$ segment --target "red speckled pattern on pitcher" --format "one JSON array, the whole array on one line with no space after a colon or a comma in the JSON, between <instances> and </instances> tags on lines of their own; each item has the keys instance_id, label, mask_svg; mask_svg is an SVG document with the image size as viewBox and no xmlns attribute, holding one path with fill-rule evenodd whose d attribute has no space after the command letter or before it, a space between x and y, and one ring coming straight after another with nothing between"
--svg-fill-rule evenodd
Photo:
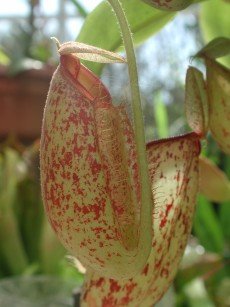
<instances>
[{"instance_id":1,"label":"red speckled pattern on pitcher","mask_svg":"<svg viewBox=\"0 0 230 307\"><path fill-rule=\"evenodd\" d=\"M44 113L41 144L41 176L43 197L47 215L54 230L63 244L73 256L77 257L85 266L115 277L124 277L129 274L133 275L138 268L134 261L143 267L146 260L142 259L143 265L136 260L140 219L140 186L136 153L133 131L123 106L114 107L111 102L111 98L107 90L98 78L81 65L77 59L69 55L61 57L61 63L54 75L52 80Z\"/></svg>"},{"instance_id":2,"label":"red speckled pattern on pitcher","mask_svg":"<svg viewBox=\"0 0 230 307\"><path fill-rule=\"evenodd\" d=\"M152 142L147 147L147 152L152 190L153 203L147 204L141 202L139 173L133 129L123 106L113 106L109 92L97 77L84 67L74 55L61 55L60 64L53 77L48 95L44 114L41 143L41 182L44 205L50 223L65 248L86 267L87 272L81 299L82 306L97 307L114 307L118 306L143 307L150 306L160 298L170 285L175 275L190 233L195 205L198 185L198 158L200 151L199 136L194 132L181 136ZM153 205L152 218L147 209Z\"/></svg>"},{"instance_id":3,"label":"red speckled pattern on pitcher","mask_svg":"<svg viewBox=\"0 0 230 307\"><path fill-rule=\"evenodd\" d=\"M153 142L147 146L149 168L152 184L152 190L155 203L153 214L153 229L152 250L147 263L142 272L133 278L126 280L114 280L103 277L95 273L87 273L82 296L82 306L97 307L113 307L124 306L137 307L141 306L146 307L151 306L160 299L170 285L175 275L182 257L191 229L196 199L198 184L198 158L200 151L200 147L198 138L196 134L192 133L187 135L171 139Z\"/></svg>"},{"instance_id":4,"label":"red speckled pattern on pitcher","mask_svg":"<svg viewBox=\"0 0 230 307\"><path fill-rule=\"evenodd\" d=\"M144 0L142 1L146 2L151 5L159 9L170 11L176 11L184 9L192 3L192 0Z\"/></svg>"}]
</instances>

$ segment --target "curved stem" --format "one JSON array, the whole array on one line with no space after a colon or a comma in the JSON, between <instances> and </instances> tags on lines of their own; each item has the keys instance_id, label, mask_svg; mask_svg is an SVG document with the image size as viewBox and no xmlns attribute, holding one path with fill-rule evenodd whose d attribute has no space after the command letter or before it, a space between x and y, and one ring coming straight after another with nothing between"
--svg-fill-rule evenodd
<instances>
[{"instance_id":1,"label":"curved stem","mask_svg":"<svg viewBox=\"0 0 230 307\"><path fill-rule=\"evenodd\" d=\"M132 103L134 122L135 137L137 149L139 167L140 171L141 187L141 204L142 202L141 211L141 223L145 221L148 225L142 225L140 233L140 238L147 240L146 236L151 235L152 215L152 195L149 177L148 172L148 167L146 155L146 149L143 118L141 104L141 100L139 88L136 61L132 37L131 31L123 9L119 0L108 0L109 3L114 11L121 29L121 33L126 53L129 74ZM144 234L145 239L141 236ZM141 231L146 232L141 234Z\"/></svg>"}]
</instances>

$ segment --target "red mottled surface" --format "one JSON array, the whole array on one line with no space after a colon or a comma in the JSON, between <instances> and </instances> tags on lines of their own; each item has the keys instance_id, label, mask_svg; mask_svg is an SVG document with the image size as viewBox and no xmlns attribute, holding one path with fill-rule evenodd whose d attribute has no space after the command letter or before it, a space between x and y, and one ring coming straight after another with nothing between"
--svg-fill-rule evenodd
<instances>
[{"instance_id":1,"label":"red mottled surface","mask_svg":"<svg viewBox=\"0 0 230 307\"><path fill-rule=\"evenodd\" d=\"M147 222L143 218L140 226L140 187L133 131L127 116L122 106L116 108L112 105L110 94L98 78L89 71L72 55L64 55L58 68L53 77L50 88L44 113L41 143L41 174L42 190L45 207L50 223L61 241L71 254L79 259L86 267L98 270L111 277L123 277L132 276L143 268L148 256L145 247L150 251L152 241L140 240L142 245L138 246L139 240L138 234L140 227L147 227Z\"/></svg>"},{"instance_id":2,"label":"red mottled surface","mask_svg":"<svg viewBox=\"0 0 230 307\"><path fill-rule=\"evenodd\" d=\"M103 307L108 306L112 307L123 306L137 307L141 306L145 307L152 306L166 291L173 279L175 275L183 254L191 228L196 200L196 196L198 185L198 158L200 151L200 146L198 137L194 132L187 135L166 140L158 141L149 144L147 148L149 164L149 170L151 178L153 195L155 202L155 207L153 213L153 229L152 250L148 261L141 274L136 275L134 278L126 280L115 280L111 283L111 279L103 277L95 273L87 273L82 296L82 306L99 307ZM115 285L111 289L111 284Z\"/></svg>"},{"instance_id":3,"label":"red mottled surface","mask_svg":"<svg viewBox=\"0 0 230 307\"><path fill-rule=\"evenodd\" d=\"M185 8L192 3L192 0L142 0L153 6L159 9L173 11L181 10Z\"/></svg>"},{"instance_id":4,"label":"red mottled surface","mask_svg":"<svg viewBox=\"0 0 230 307\"><path fill-rule=\"evenodd\" d=\"M78 258L87 270L86 278L82 295L82 306L97 307L113 307L117 306L144 307L152 306L168 288L174 277L185 248L191 229L198 183L198 157L200 152L199 135L192 133L178 137L153 142L147 146L147 152L154 204L152 216L152 230L148 223L150 215L146 218L150 204L141 204L139 176L133 130L123 106L113 107L110 94L100 80L89 71L72 55L62 55L60 64L52 79L44 114L41 144L41 179L44 204L49 221L60 240L72 255ZM149 231L139 238L139 233L144 234L145 228L152 231L152 238ZM151 248L151 253L146 252Z\"/></svg>"}]
</instances>

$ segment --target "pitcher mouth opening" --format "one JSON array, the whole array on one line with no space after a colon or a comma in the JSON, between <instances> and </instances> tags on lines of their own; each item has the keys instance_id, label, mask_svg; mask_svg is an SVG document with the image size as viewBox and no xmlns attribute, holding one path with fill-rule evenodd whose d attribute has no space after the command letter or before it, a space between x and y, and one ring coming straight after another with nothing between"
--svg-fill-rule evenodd
<instances>
[{"instance_id":1,"label":"pitcher mouth opening","mask_svg":"<svg viewBox=\"0 0 230 307\"><path fill-rule=\"evenodd\" d=\"M111 96L108 90L98 77L85 67L75 55L70 54L66 55L60 55L60 65L61 71L80 92L91 101L102 100L111 103Z\"/></svg>"}]
</instances>

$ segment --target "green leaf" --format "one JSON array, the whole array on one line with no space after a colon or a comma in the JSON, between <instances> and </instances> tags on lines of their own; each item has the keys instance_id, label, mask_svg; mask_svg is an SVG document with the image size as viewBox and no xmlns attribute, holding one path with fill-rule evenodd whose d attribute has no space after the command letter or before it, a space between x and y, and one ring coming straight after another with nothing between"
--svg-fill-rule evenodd
<instances>
[{"instance_id":1,"label":"green leaf","mask_svg":"<svg viewBox=\"0 0 230 307\"><path fill-rule=\"evenodd\" d=\"M8 65L10 62L10 60L8 56L0 49L0 64L3 65Z\"/></svg>"},{"instance_id":2,"label":"green leaf","mask_svg":"<svg viewBox=\"0 0 230 307\"><path fill-rule=\"evenodd\" d=\"M4 163L2 168L4 181L0 187L0 215L1 219L0 228L0 253L7 264L12 274L19 274L23 272L26 268L28 263L27 255L26 255L21 236L19 231L18 222L14 213L13 206L14 202L16 198L17 187L20 177L19 178L18 163L20 162L20 158L17 152L11 149L6 148L4 152Z\"/></svg>"},{"instance_id":3,"label":"green leaf","mask_svg":"<svg viewBox=\"0 0 230 307\"><path fill-rule=\"evenodd\" d=\"M14 210L16 214L21 236L22 237L26 253L30 262L37 263L41 253L40 246L41 233L42 229L42 224L44 217L44 211L42 202L41 198L41 194L39 180L38 162L39 160L39 142L35 141L32 145L28 147L24 150L22 155L19 160L22 170L24 167L24 175L22 179L18 182L17 187L17 192L15 198L15 203Z\"/></svg>"},{"instance_id":4,"label":"green leaf","mask_svg":"<svg viewBox=\"0 0 230 307\"><path fill-rule=\"evenodd\" d=\"M200 176L200 180L199 184L200 188L200 192L206 196L209 200L215 202L219 202L230 201L230 182L225 173L220 169L209 159L204 157L200 157L199 162Z\"/></svg>"},{"instance_id":5,"label":"green leaf","mask_svg":"<svg viewBox=\"0 0 230 307\"><path fill-rule=\"evenodd\" d=\"M215 0L205 2L201 5L200 18L200 24L202 32L205 42L208 42L213 39L217 37L221 37L223 36L229 38L230 36L230 3L226 1ZM230 67L230 54L222 59L221 58L220 62Z\"/></svg>"},{"instance_id":6,"label":"green leaf","mask_svg":"<svg viewBox=\"0 0 230 307\"><path fill-rule=\"evenodd\" d=\"M216 38L211 41L196 54L195 57L208 57L214 59L225 56L229 54L230 54L230 39L225 37L220 37Z\"/></svg>"},{"instance_id":7,"label":"green leaf","mask_svg":"<svg viewBox=\"0 0 230 307\"><path fill-rule=\"evenodd\" d=\"M61 268L61 260L63 260L66 252L62 245L61 244L58 240L55 234L55 233L48 222L46 218L42 224L42 234L40 243L41 255L41 265L43 273L47 274L51 274L54 275L59 273Z\"/></svg>"},{"instance_id":8,"label":"green leaf","mask_svg":"<svg viewBox=\"0 0 230 307\"><path fill-rule=\"evenodd\" d=\"M18 214L18 222L20 226L20 231L22 235L26 253L31 263L38 261L40 249L41 230L44 213L40 194L39 183L32 178L30 169L30 172L25 179L18 184L17 193L16 205L20 211Z\"/></svg>"},{"instance_id":9,"label":"green leaf","mask_svg":"<svg viewBox=\"0 0 230 307\"><path fill-rule=\"evenodd\" d=\"M223 252L224 244L224 239L223 234L220 223L211 203L203 196L200 195L198 201L197 209L196 211L194 225L194 230L195 234L199 240L199 241L208 251L220 253Z\"/></svg>"},{"instance_id":10,"label":"green leaf","mask_svg":"<svg viewBox=\"0 0 230 307\"><path fill-rule=\"evenodd\" d=\"M106 1L105 1L98 5L88 16L76 41L89 44L104 49L111 51L117 51L122 45L122 41L119 28L115 17L110 7ZM122 4L127 16L132 31L135 45L142 43L146 39L158 31L175 16L175 13L160 11L156 9L150 9L149 6L138 0L121 0ZM86 63L87 67L99 75L103 67L103 64L91 63Z\"/></svg>"},{"instance_id":11,"label":"green leaf","mask_svg":"<svg viewBox=\"0 0 230 307\"><path fill-rule=\"evenodd\" d=\"M161 97L160 93L158 93L155 99L154 104L154 111L156 124L157 128L158 136L160 138L165 138L169 136L169 130L168 119L167 108Z\"/></svg>"}]
</instances>

